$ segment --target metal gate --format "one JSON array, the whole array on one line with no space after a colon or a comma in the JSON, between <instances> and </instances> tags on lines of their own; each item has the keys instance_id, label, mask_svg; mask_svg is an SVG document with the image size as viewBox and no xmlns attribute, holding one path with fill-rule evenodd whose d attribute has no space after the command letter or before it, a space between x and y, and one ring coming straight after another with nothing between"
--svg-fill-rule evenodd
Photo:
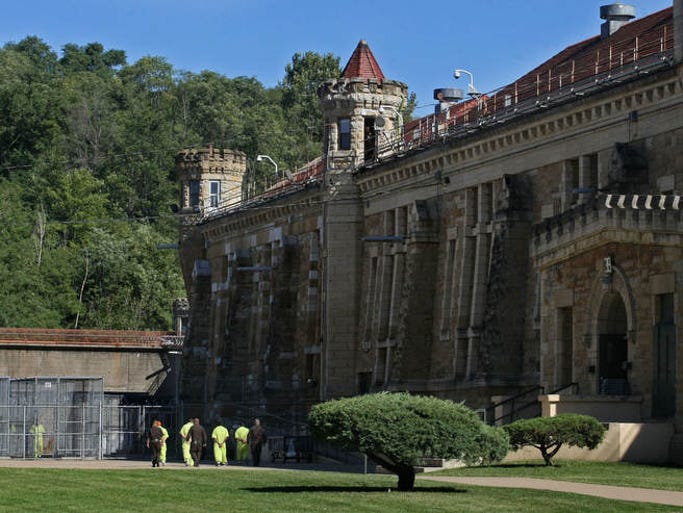
<instances>
[{"instance_id":1,"label":"metal gate","mask_svg":"<svg viewBox=\"0 0 683 513\"><path fill-rule=\"evenodd\" d=\"M123 406L119 405L105 406L100 404L95 406L86 405L76 406L30 405L19 406L11 405L0 405L0 457L19 458L78 458L82 459L123 458L136 458L145 456L145 434L153 419L159 419L169 432L168 457L172 459L178 455L178 419L176 408L164 406Z\"/></svg>"}]
</instances>

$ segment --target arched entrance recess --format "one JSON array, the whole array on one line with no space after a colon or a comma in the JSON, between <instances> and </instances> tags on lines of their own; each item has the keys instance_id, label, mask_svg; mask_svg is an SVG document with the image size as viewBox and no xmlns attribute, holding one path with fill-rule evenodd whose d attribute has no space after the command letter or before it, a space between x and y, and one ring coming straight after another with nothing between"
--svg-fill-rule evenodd
<instances>
[{"instance_id":1,"label":"arched entrance recess","mask_svg":"<svg viewBox=\"0 0 683 513\"><path fill-rule=\"evenodd\" d=\"M598 360L597 371L599 379L598 390L600 394L613 395L628 395L630 392L628 380L628 326L625 305L620 295L612 291L604 296L598 318L598 341L597 354Z\"/></svg>"},{"instance_id":2,"label":"arched entrance recess","mask_svg":"<svg viewBox=\"0 0 683 513\"><path fill-rule=\"evenodd\" d=\"M635 301L623 271L616 266L611 266L611 272L602 274L597 277L593 285L589 302L586 337L594 350L597 393L608 395L627 395L631 393L629 381L630 360L629 351L635 333L634 316Z\"/></svg>"}]
</instances>

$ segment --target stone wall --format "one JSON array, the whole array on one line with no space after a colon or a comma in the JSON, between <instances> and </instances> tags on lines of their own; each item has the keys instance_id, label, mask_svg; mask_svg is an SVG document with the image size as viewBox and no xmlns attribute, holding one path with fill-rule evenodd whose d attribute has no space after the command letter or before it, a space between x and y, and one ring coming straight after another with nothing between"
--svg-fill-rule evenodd
<instances>
[{"instance_id":1,"label":"stone wall","mask_svg":"<svg viewBox=\"0 0 683 513\"><path fill-rule=\"evenodd\" d=\"M104 350L95 351L91 349L77 350L67 350L56 348L11 348L1 348L0 353L0 375L15 378L23 378L37 376L78 377L103 377L104 393L139 394L154 393L159 385L156 381L146 377L165 368L167 364L158 351L136 351ZM161 377L163 382L167 375L165 371Z\"/></svg>"},{"instance_id":2,"label":"stone wall","mask_svg":"<svg viewBox=\"0 0 683 513\"><path fill-rule=\"evenodd\" d=\"M651 418L653 367L652 358L656 295L674 294L675 318L680 319L683 226L679 212L615 210L598 203L598 190L665 193L679 191L683 171L680 150L683 113L680 69L663 69L648 76L638 76L521 116L512 121L471 131L385 161L363 162L361 146L342 151L329 144L325 173L315 191L299 191L198 225L211 271L210 286L202 289L201 323L207 335L199 341L215 369L196 377L215 382L207 387L209 403L223 394L226 403L237 400L236 381L227 386L222 377L245 380L241 400L260 406L308 405L312 401L374 390L407 390L460 400L475 408L490 406L492 396L509 396L536 384L550 391L574 381L585 395L601 393L599 340L603 334L628 338L625 365L631 393L643 395L642 418ZM334 121L341 116L372 116L378 114L380 90L369 83L333 83L322 99L331 141L336 141ZM633 169L624 159L619 148L631 150L647 165ZM683 380L676 380L677 404L683 404ZM683 355L676 355L678 376L683 376ZM309 378L316 389L300 387Z\"/></svg>"}]
</instances>

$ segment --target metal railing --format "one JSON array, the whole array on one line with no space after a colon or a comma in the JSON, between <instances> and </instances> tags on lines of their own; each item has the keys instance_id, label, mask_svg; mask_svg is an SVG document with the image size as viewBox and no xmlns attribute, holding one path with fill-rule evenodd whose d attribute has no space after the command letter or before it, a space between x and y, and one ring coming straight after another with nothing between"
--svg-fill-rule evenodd
<instances>
[{"instance_id":1,"label":"metal railing","mask_svg":"<svg viewBox=\"0 0 683 513\"><path fill-rule=\"evenodd\" d=\"M522 412L528 412L533 408L532 416L540 416L541 406L537 398L538 394L543 394L544 390L543 386L538 385L524 390L513 396L494 404L488 408L490 415L486 415L491 425L497 425L501 423L509 423L519 418L523 417ZM504 413L498 416L497 412L502 408ZM533 399L529 399L529 394L533 394Z\"/></svg>"}]
</instances>

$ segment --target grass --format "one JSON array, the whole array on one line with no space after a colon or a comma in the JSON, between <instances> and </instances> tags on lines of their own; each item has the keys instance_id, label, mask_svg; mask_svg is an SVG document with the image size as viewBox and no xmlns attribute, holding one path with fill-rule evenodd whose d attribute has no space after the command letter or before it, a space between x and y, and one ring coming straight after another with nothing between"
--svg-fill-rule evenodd
<instances>
[{"instance_id":1,"label":"grass","mask_svg":"<svg viewBox=\"0 0 683 513\"><path fill-rule=\"evenodd\" d=\"M500 489L431 482L419 480L414 492L397 492L395 476L349 474L307 471L271 471L199 469L84 470L76 469L22 469L0 468L0 512L5 513L94 513L186 513L190 511L243 513L268 512L286 513L329 512L378 513L382 512L403 513L445 512L498 513L525 512L534 513L621 512L680 512L681 508L609 500L579 495L530 490Z\"/></svg>"},{"instance_id":2,"label":"grass","mask_svg":"<svg viewBox=\"0 0 683 513\"><path fill-rule=\"evenodd\" d=\"M608 463L573 461L563 461L559 460L551 467L547 467L541 462L526 462L503 464L481 467L467 467L440 471L434 475L446 475L475 477L479 476L498 477L524 477L610 485L660 489L664 490L683 491L683 468L625 463Z\"/></svg>"}]
</instances>

